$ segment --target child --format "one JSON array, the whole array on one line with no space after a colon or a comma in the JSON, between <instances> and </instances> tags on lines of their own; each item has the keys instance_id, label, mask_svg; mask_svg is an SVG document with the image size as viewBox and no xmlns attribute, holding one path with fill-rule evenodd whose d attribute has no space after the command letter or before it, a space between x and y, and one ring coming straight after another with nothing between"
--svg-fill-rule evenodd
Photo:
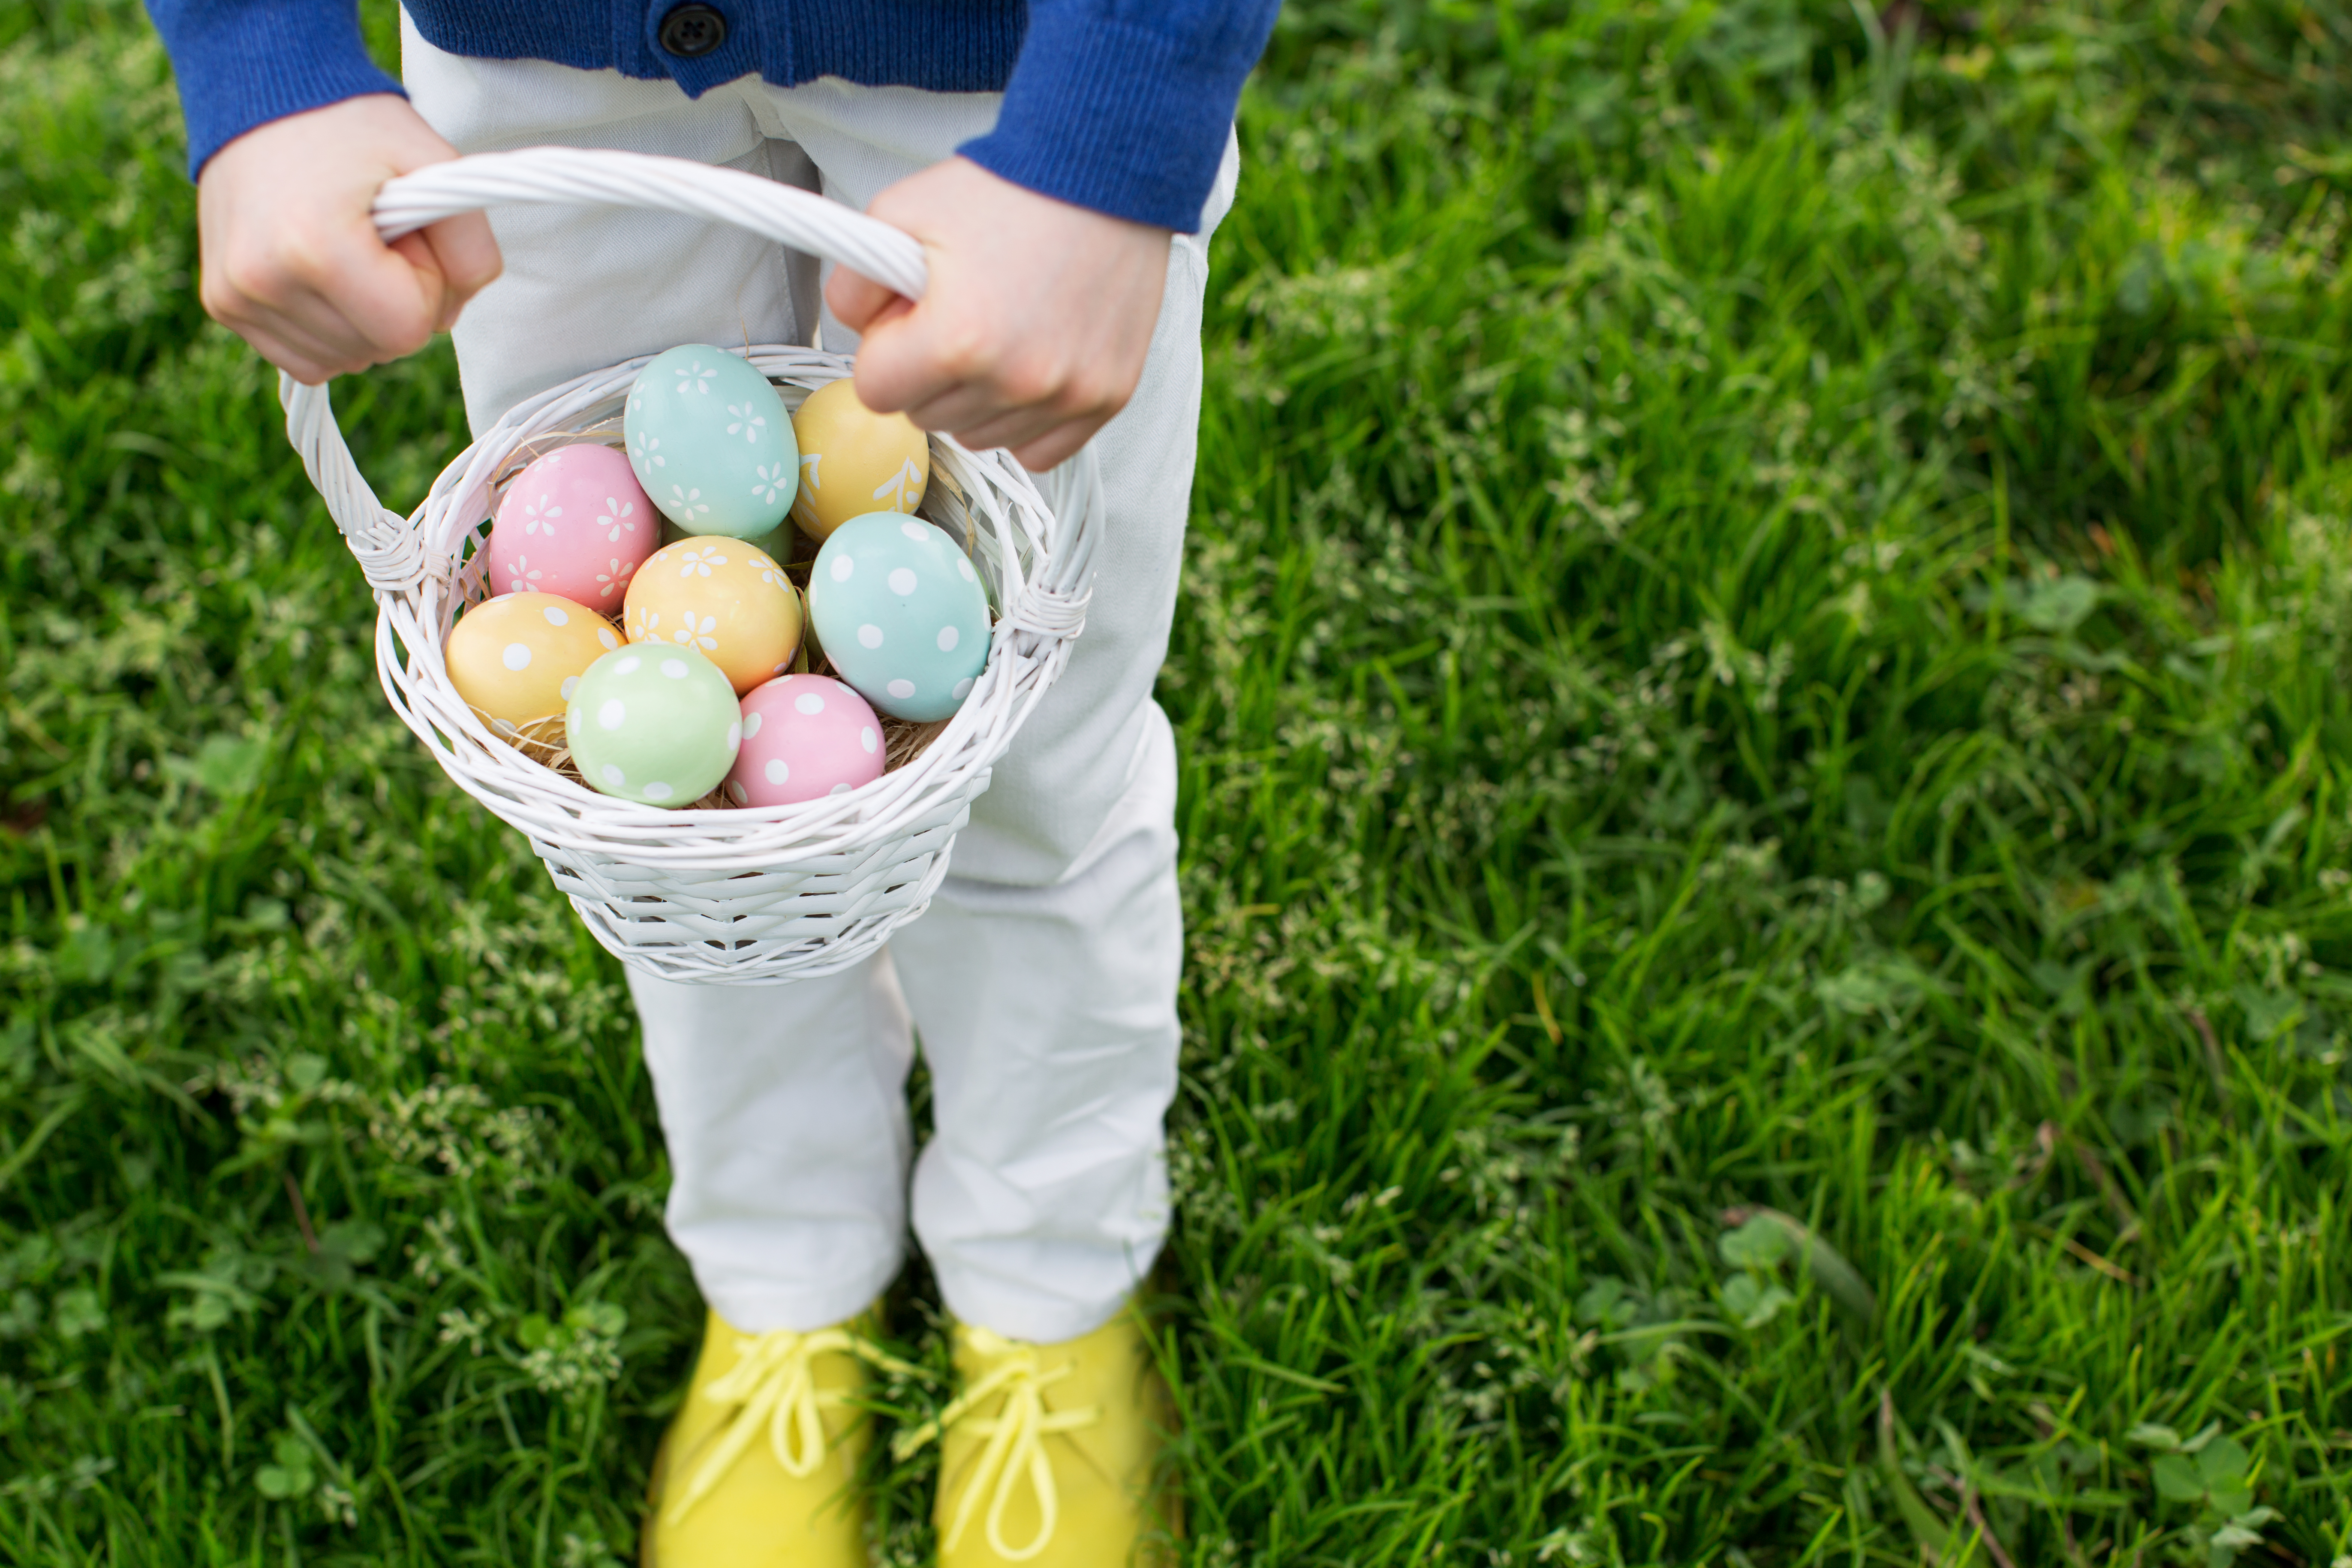
<instances>
[{"instance_id":1,"label":"child","mask_svg":"<svg viewBox=\"0 0 2352 1568\"><path fill-rule=\"evenodd\" d=\"M1087 626L1066 673L993 772L931 911L850 973L774 988L695 986L630 975L675 1173L667 1220L712 1310L703 1352L659 1457L644 1557L661 1568L845 1567L866 1560L853 1477L866 1436L850 1404L873 1359L864 1316L900 1267L911 1147L902 1089L918 1025L934 1086L937 1134L913 1166L911 1219L954 1318L959 1397L903 1445L943 1447L937 1516L947 1568L1115 1568L1156 1528L1147 1493L1167 1415L1129 1302L1166 1230L1161 1119L1176 1085L1180 952L1173 736L1150 695L1171 617L1196 439L1206 243L1234 190L1231 114L1276 0L725 0L587 8L547 0L415 0L402 26L406 95L368 63L350 0L150 0L181 77L200 204L205 307L297 377L313 383L414 351L436 330L454 329L469 418L478 430L520 398L579 373L685 342L809 342L857 352L860 398L1046 470L1094 440L1110 504ZM526 206L451 219L385 248L365 216L383 179L462 152L553 143L686 156L805 185L899 226L926 245L931 289L919 305L732 230L669 216Z\"/></svg>"}]
</instances>

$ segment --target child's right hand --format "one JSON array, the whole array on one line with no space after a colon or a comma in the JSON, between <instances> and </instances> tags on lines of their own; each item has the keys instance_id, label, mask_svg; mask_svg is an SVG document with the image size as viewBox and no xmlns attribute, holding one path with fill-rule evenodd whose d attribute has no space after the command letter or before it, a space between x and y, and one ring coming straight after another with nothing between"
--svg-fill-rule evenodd
<instances>
[{"instance_id":1,"label":"child's right hand","mask_svg":"<svg viewBox=\"0 0 2352 1568\"><path fill-rule=\"evenodd\" d=\"M203 303L208 312L300 382L312 384L411 353L454 322L466 301L499 275L502 263L488 221L479 212L452 217L385 246L369 216L373 196L387 179L457 155L402 98L377 93L268 122L229 142L206 163L198 183Z\"/></svg>"}]
</instances>

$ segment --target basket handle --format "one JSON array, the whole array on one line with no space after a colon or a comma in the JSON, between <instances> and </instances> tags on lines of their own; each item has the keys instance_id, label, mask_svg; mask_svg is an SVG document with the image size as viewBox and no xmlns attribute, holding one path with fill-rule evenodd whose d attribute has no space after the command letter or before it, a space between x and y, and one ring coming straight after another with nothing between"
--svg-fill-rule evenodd
<instances>
[{"instance_id":1,"label":"basket handle","mask_svg":"<svg viewBox=\"0 0 2352 1568\"><path fill-rule=\"evenodd\" d=\"M670 157L563 146L467 155L387 181L373 205L375 226L386 242L452 216L506 203L658 210L731 224L790 247L844 264L912 300L923 297L929 274L920 245L887 224L809 192L746 173ZM306 386L281 372L279 390L290 442L374 589L400 593L432 574L423 541L404 519L383 508L356 467L333 416L326 385Z\"/></svg>"}]
</instances>

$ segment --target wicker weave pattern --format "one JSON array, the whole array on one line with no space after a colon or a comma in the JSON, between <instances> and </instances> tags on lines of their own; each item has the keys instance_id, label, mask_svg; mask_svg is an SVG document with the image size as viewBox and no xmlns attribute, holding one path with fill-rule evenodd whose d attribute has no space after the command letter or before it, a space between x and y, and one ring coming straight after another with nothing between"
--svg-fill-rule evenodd
<instances>
[{"instance_id":1,"label":"wicker weave pattern","mask_svg":"<svg viewBox=\"0 0 2352 1568\"><path fill-rule=\"evenodd\" d=\"M289 437L376 594L378 673L394 709L460 787L524 834L600 942L628 964L663 978L729 984L770 983L833 973L865 957L926 908L948 869L949 853L995 762L1065 665L1084 620L1102 501L1090 450L1077 460L1059 522L1027 473L1003 452L975 453L933 435L933 479L921 512L966 545L997 613L988 662L965 704L919 757L859 790L793 806L668 811L603 796L533 761L491 733L456 694L443 661L443 642L462 608L484 592L477 552L494 508L494 483L519 452L550 449L616 416L644 358L575 378L518 405L446 468L413 517L384 510L352 462L324 390L280 379ZM913 296L926 280L919 248L903 234L824 199L746 174L677 160L557 148L463 158L391 182L377 201L378 226L388 237L498 200L650 206L727 220L803 250L844 260ZM840 355L769 345L747 356L793 402L850 370Z\"/></svg>"}]
</instances>

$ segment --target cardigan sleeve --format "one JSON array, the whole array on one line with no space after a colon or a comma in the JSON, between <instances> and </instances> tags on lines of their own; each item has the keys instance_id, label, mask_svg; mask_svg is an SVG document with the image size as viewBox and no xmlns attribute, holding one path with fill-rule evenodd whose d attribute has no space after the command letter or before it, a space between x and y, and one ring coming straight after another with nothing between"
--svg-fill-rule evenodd
<instances>
[{"instance_id":1,"label":"cardigan sleeve","mask_svg":"<svg viewBox=\"0 0 2352 1568\"><path fill-rule=\"evenodd\" d=\"M1185 233L1196 230L1222 156L1243 82L1266 44L1279 0L1031 0L1027 30L994 131L961 147L961 153L1009 181L1075 205Z\"/></svg>"},{"instance_id":2,"label":"cardigan sleeve","mask_svg":"<svg viewBox=\"0 0 2352 1568\"><path fill-rule=\"evenodd\" d=\"M361 95L402 92L398 82L373 64L364 46L355 0L147 0L147 7L174 63L186 122L190 174L194 178L215 152L237 136L265 122Z\"/></svg>"}]
</instances>

